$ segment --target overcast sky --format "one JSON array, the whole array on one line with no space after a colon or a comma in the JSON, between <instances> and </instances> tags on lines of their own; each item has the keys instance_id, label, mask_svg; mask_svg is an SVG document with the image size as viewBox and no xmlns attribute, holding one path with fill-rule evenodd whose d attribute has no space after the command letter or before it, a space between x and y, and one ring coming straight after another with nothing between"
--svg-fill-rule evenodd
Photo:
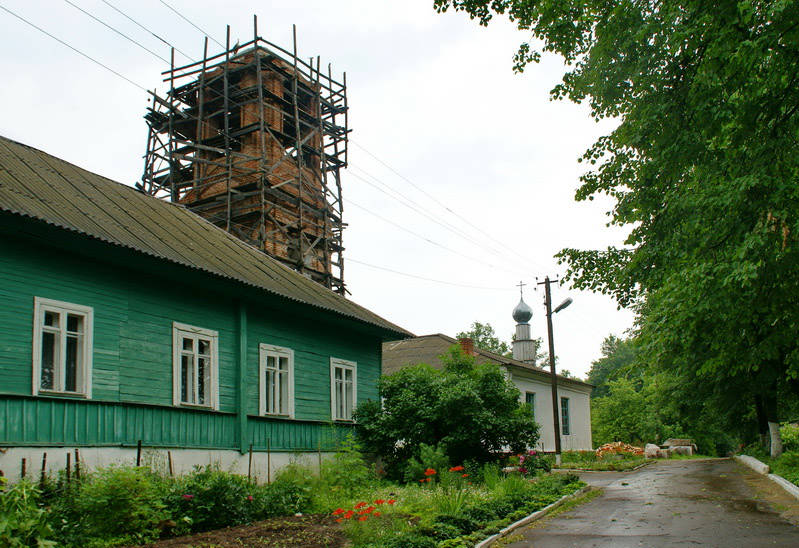
<instances>
[{"instance_id":1,"label":"overcast sky","mask_svg":"<svg viewBox=\"0 0 799 548\"><path fill-rule=\"evenodd\" d=\"M460 13L435 14L431 0L355 0L231 1L167 0L169 4L221 43L228 23L234 40L251 40L253 9L258 16L260 35L290 50L292 25L296 23L301 57L321 55L323 64L331 63L336 77L346 70L351 127L350 166L343 174L345 210L345 277L352 299L416 334L443 333L453 336L475 321L490 322L502 338L509 341L515 327L510 313L518 301L518 281L526 282L525 299L533 308L533 335L547 339L542 290L534 292L535 279L564 272L552 255L564 247L601 248L622 242L624 231L605 227L610 201L575 202L573 196L584 168L576 159L596 138L612 129L612 122L594 123L586 105L549 101L549 92L566 69L558 57L548 56L521 75L512 73L512 57L519 43L528 37L503 20L484 29ZM141 178L147 128L142 117L148 104L146 93L0 9L0 53L4 81L0 88L0 123L4 135L118 181L131 185ZM159 73L168 65L61 0L0 0L1 4L145 88L165 89ZM555 316L555 344L560 366L583 377L599 354L601 340L610 333L622 335L631 325L632 313L621 310L607 297L556 286L553 291L555 304L570 295L575 304ZM112 5L191 56L200 57L204 35L158 0L107 0ZM69 0L168 60L169 47L100 0ZM421 205L429 212L423 216L375 189L375 185ZM360 263L449 283L437 283L381 270Z\"/></svg>"}]
</instances>

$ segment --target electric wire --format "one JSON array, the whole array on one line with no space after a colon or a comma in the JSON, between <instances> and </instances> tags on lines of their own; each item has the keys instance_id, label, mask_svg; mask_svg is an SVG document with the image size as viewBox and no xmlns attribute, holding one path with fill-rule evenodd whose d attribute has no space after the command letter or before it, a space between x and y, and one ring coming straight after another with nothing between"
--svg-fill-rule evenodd
<instances>
[{"instance_id":1,"label":"electric wire","mask_svg":"<svg viewBox=\"0 0 799 548\"><path fill-rule=\"evenodd\" d=\"M47 31L6 7L0 4L0 8L11 15L37 30L53 39L71 50L115 75L141 90L149 93L148 89L127 77L105 64L87 54Z\"/></svg>"},{"instance_id":2,"label":"electric wire","mask_svg":"<svg viewBox=\"0 0 799 548\"><path fill-rule=\"evenodd\" d=\"M160 0L161 3L173 12L200 32L205 36L212 40L218 45L223 48L226 47L218 41L200 28L200 27L195 24L166 2L164 0Z\"/></svg>"},{"instance_id":3,"label":"electric wire","mask_svg":"<svg viewBox=\"0 0 799 548\"><path fill-rule=\"evenodd\" d=\"M160 41L173 49L191 61L196 62L193 58L178 48L149 29L106 0L101 1L116 11L139 27L147 32Z\"/></svg>"},{"instance_id":4,"label":"electric wire","mask_svg":"<svg viewBox=\"0 0 799 548\"><path fill-rule=\"evenodd\" d=\"M72 2L68 0L63 1L92 19L106 27L117 34L151 54L155 56L166 63L169 63L169 61L155 52L151 50L139 42L106 23Z\"/></svg>"},{"instance_id":5,"label":"electric wire","mask_svg":"<svg viewBox=\"0 0 799 548\"><path fill-rule=\"evenodd\" d=\"M513 288L505 287L507 288L483 286L464 284L420 276L403 272L386 267L379 266L350 258L346 258L348 262L351 262L372 268L389 272L399 275L421 280L435 283L442 284L464 288L497 291L507 291L516 290Z\"/></svg>"}]
</instances>

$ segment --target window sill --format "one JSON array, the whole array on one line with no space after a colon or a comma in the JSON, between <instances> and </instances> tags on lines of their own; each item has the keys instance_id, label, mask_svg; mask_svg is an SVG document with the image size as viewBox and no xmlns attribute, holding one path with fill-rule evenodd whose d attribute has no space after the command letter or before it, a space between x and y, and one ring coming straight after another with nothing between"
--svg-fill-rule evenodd
<instances>
[{"instance_id":1,"label":"window sill","mask_svg":"<svg viewBox=\"0 0 799 548\"><path fill-rule=\"evenodd\" d=\"M33 394L36 396L41 396L51 398L56 398L77 399L82 400L89 399L88 395L84 393L72 392L63 392L47 390L39 390L37 394Z\"/></svg>"},{"instance_id":2,"label":"window sill","mask_svg":"<svg viewBox=\"0 0 799 548\"><path fill-rule=\"evenodd\" d=\"M283 420L294 420L294 415L264 413L257 416L264 418Z\"/></svg>"},{"instance_id":3,"label":"window sill","mask_svg":"<svg viewBox=\"0 0 799 548\"><path fill-rule=\"evenodd\" d=\"M181 403L176 406L182 408L198 410L209 411L215 411L219 410L209 405L192 404L188 403Z\"/></svg>"}]
</instances>

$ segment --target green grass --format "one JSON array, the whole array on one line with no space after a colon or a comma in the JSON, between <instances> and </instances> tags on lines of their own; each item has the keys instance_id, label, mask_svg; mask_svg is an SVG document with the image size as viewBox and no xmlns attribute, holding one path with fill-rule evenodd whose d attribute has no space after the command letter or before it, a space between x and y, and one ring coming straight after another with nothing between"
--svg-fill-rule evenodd
<instances>
[{"instance_id":1,"label":"green grass","mask_svg":"<svg viewBox=\"0 0 799 548\"><path fill-rule=\"evenodd\" d=\"M594 451L567 451L562 454L561 466L552 468L585 470L592 471L624 471L629 470L646 462L645 457L626 454L618 454L606 455L598 459ZM554 457L549 455L550 462L554 463Z\"/></svg>"}]
</instances>

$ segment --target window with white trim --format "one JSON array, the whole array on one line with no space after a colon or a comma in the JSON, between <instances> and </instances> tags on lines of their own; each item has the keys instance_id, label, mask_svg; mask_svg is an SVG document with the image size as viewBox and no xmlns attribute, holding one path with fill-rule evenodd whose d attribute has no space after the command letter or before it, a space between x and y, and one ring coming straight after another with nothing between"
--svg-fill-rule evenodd
<instances>
[{"instance_id":1,"label":"window with white trim","mask_svg":"<svg viewBox=\"0 0 799 548\"><path fill-rule=\"evenodd\" d=\"M93 308L65 302L35 297L34 302L33 375L33 394L48 393L75 395L91 397L92 346L93 326Z\"/></svg>"},{"instance_id":2,"label":"window with white trim","mask_svg":"<svg viewBox=\"0 0 799 548\"><path fill-rule=\"evenodd\" d=\"M335 358L331 358L331 416L333 420L352 420L352 416L357 400L357 363Z\"/></svg>"},{"instance_id":3,"label":"window with white trim","mask_svg":"<svg viewBox=\"0 0 799 548\"><path fill-rule=\"evenodd\" d=\"M218 409L218 332L175 322L173 326L173 405L197 406Z\"/></svg>"},{"instance_id":4,"label":"window with white trim","mask_svg":"<svg viewBox=\"0 0 799 548\"><path fill-rule=\"evenodd\" d=\"M561 397L561 423L562 435L566 436L570 434L570 419L569 398L565 397Z\"/></svg>"},{"instance_id":5,"label":"window with white trim","mask_svg":"<svg viewBox=\"0 0 799 548\"><path fill-rule=\"evenodd\" d=\"M294 353L292 349L266 344L259 344L260 414L294 417Z\"/></svg>"}]
</instances>

